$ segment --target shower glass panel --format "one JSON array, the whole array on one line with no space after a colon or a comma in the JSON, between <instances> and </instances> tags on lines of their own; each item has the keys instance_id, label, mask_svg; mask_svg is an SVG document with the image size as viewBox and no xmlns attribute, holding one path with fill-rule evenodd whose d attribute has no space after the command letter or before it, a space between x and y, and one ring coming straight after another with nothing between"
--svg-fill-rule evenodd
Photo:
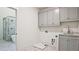
<instances>
[{"instance_id":1,"label":"shower glass panel","mask_svg":"<svg viewBox=\"0 0 79 59\"><path fill-rule=\"evenodd\" d=\"M12 36L15 36L16 38L16 17L8 16L4 18L3 21L3 40L10 41L14 42L16 40L12 39Z\"/></svg>"},{"instance_id":2,"label":"shower glass panel","mask_svg":"<svg viewBox=\"0 0 79 59\"><path fill-rule=\"evenodd\" d=\"M0 7L0 51L16 51L16 9L15 9L11 7Z\"/></svg>"}]
</instances>

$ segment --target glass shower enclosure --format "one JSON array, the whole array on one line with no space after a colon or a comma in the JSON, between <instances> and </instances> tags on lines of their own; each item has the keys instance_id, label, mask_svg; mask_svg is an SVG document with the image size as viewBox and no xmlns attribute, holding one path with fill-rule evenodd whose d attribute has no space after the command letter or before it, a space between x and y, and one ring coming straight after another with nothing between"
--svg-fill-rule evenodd
<instances>
[{"instance_id":1,"label":"glass shower enclosure","mask_svg":"<svg viewBox=\"0 0 79 59\"><path fill-rule=\"evenodd\" d=\"M16 51L16 35L17 37L16 32L16 24L17 26L16 22L17 23L16 19L17 15L16 17L17 11L17 9L12 7L0 7L0 51Z\"/></svg>"},{"instance_id":2,"label":"glass shower enclosure","mask_svg":"<svg viewBox=\"0 0 79 59\"><path fill-rule=\"evenodd\" d=\"M15 42L16 38L16 17L10 16L6 16L8 17L3 18L3 40L14 42Z\"/></svg>"}]
</instances>

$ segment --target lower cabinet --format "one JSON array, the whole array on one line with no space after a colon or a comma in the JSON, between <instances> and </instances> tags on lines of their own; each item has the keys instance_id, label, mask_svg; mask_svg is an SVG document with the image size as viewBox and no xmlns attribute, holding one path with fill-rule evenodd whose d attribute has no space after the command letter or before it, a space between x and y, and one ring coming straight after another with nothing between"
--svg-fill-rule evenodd
<instances>
[{"instance_id":1,"label":"lower cabinet","mask_svg":"<svg viewBox=\"0 0 79 59\"><path fill-rule=\"evenodd\" d=\"M60 36L59 41L59 51L79 51L79 37L75 38L77 37L71 37L73 36L69 37L71 36L67 37L69 36Z\"/></svg>"}]
</instances>

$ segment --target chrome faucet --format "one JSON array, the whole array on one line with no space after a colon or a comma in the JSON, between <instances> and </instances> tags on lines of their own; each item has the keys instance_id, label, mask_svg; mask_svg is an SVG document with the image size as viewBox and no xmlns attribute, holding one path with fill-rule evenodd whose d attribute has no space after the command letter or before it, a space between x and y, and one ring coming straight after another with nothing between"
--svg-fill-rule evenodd
<instances>
[{"instance_id":1,"label":"chrome faucet","mask_svg":"<svg viewBox=\"0 0 79 59\"><path fill-rule=\"evenodd\" d=\"M69 24L68 26L68 35L70 33Z\"/></svg>"},{"instance_id":2,"label":"chrome faucet","mask_svg":"<svg viewBox=\"0 0 79 59\"><path fill-rule=\"evenodd\" d=\"M52 46L55 42L55 39L51 39Z\"/></svg>"}]
</instances>

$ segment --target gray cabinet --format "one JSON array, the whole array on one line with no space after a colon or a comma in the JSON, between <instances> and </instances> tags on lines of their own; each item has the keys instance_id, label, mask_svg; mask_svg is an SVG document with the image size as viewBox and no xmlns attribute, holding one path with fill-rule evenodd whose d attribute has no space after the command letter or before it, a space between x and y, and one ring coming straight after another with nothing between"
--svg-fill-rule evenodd
<instances>
[{"instance_id":1,"label":"gray cabinet","mask_svg":"<svg viewBox=\"0 0 79 59\"><path fill-rule=\"evenodd\" d=\"M61 22L68 21L74 21L79 20L79 16L78 18L79 14L79 12L78 14L79 10L78 7L61 7L60 10L60 18Z\"/></svg>"},{"instance_id":2,"label":"gray cabinet","mask_svg":"<svg viewBox=\"0 0 79 59\"><path fill-rule=\"evenodd\" d=\"M79 37L66 36L60 36L59 41L59 51L79 51Z\"/></svg>"},{"instance_id":3,"label":"gray cabinet","mask_svg":"<svg viewBox=\"0 0 79 59\"><path fill-rule=\"evenodd\" d=\"M63 7L64 8L60 8L59 12L60 10L60 20L67 20L68 16L67 15L67 8Z\"/></svg>"},{"instance_id":4,"label":"gray cabinet","mask_svg":"<svg viewBox=\"0 0 79 59\"><path fill-rule=\"evenodd\" d=\"M79 49L78 45L79 47L79 40L74 38L75 39L68 39L67 42L67 50L70 51L78 51Z\"/></svg>"},{"instance_id":5,"label":"gray cabinet","mask_svg":"<svg viewBox=\"0 0 79 59\"><path fill-rule=\"evenodd\" d=\"M77 8L75 7L69 7L71 8L67 8L68 14L68 18L71 19L77 19Z\"/></svg>"},{"instance_id":6,"label":"gray cabinet","mask_svg":"<svg viewBox=\"0 0 79 59\"><path fill-rule=\"evenodd\" d=\"M41 10L39 13L39 18L38 16L39 22L39 26L58 26L60 24L59 19L59 8L46 8L48 9Z\"/></svg>"},{"instance_id":7,"label":"gray cabinet","mask_svg":"<svg viewBox=\"0 0 79 59\"><path fill-rule=\"evenodd\" d=\"M47 12L42 12L40 13L39 14L39 26L47 26Z\"/></svg>"},{"instance_id":8,"label":"gray cabinet","mask_svg":"<svg viewBox=\"0 0 79 59\"><path fill-rule=\"evenodd\" d=\"M59 8L54 8L56 9L50 10L48 12L48 24L47 22L48 26L56 26L60 25L59 16Z\"/></svg>"},{"instance_id":9,"label":"gray cabinet","mask_svg":"<svg viewBox=\"0 0 79 59\"><path fill-rule=\"evenodd\" d=\"M59 46L59 51L66 51L67 49L67 39L59 39L59 44L58 48Z\"/></svg>"},{"instance_id":10,"label":"gray cabinet","mask_svg":"<svg viewBox=\"0 0 79 59\"><path fill-rule=\"evenodd\" d=\"M66 22L71 21L79 21L79 7L59 7L61 8L51 7L53 8L48 8L40 10L38 15L39 25L40 26L59 26L60 24L60 22L64 22L68 21Z\"/></svg>"}]
</instances>

